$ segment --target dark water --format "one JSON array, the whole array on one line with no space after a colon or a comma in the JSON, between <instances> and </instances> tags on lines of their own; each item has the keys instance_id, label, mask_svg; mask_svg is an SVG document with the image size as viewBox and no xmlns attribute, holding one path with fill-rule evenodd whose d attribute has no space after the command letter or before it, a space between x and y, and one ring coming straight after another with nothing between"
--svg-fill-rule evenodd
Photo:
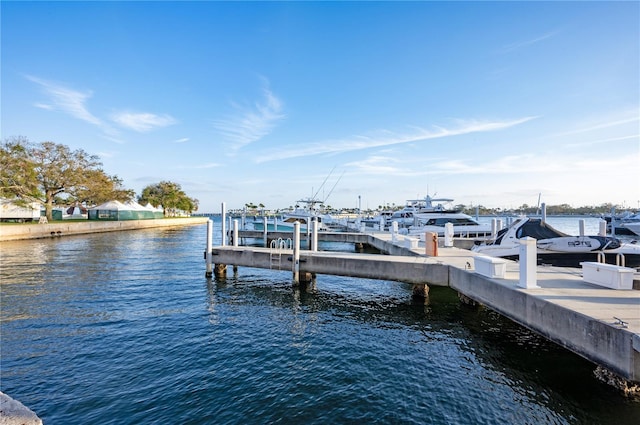
<instances>
[{"instance_id":1,"label":"dark water","mask_svg":"<svg viewBox=\"0 0 640 425\"><path fill-rule=\"evenodd\" d=\"M29 406L48 424L238 424L365 424L640 424L640 402L629 400L592 377L593 365L489 311L463 306L449 288L432 288L429 306L411 303L409 284L319 275L315 288L293 289L290 273L244 268L222 280L206 280L203 254L206 238L206 225L171 229L158 229L1 244L1 390Z\"/></svg>"}]
</instances>

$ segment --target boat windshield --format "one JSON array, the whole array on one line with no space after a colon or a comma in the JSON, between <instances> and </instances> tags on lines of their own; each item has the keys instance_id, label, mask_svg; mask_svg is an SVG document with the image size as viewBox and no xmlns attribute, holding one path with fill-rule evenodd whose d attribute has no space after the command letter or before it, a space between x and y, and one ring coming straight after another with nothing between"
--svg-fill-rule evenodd
<instances>
[{"instance_id":1,"label":"boat windshield","mask_svg":"<svg viewBox=\"0 0 640 425\"><path fill-rule=\"evenodd\" d=\"M443 226L448 223L451 223L457 226L478 225L474 220L469 218L451 217L444 217L440 218L433 218L426 221L425 225Z\"/></svg>"}]
</instances>

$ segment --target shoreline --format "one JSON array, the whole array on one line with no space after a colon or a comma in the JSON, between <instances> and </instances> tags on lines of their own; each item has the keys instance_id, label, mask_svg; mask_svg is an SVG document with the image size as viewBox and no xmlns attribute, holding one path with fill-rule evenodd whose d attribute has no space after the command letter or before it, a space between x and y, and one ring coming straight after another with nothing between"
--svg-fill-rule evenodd
<instances>
[{"instance_id":1,"label":"shoreline","mask_svg":"<svg viewBox=\"0 0 640 425\"><path fill-rule=\"evenodd\" d=\"M0 242L20 240L39 239L77 235L118 231L135 230L153 228L204 224L210 219L207 217L187 217L183 218L170 218L139 220L113 221L102 221L92 220L84 222L58 222L41 224L0 225Z\"/></svg>"}]
</instances>

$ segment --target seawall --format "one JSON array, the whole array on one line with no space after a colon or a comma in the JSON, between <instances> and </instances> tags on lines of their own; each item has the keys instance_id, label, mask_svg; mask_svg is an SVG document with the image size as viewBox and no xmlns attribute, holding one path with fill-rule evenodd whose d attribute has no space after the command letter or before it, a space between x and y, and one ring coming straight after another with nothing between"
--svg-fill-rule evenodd
<instances>
[{"instance_id":1,"label":"seawall","mask_svg":"<svg viewBox=\"0 0 640 425\"><path fill-rule=\"evenodd\" d=\"M0 225L0 242L5 241L33 239L37 239L84 234L142 229L162 227L171 227L188 225L205 224L209 217L186 217L184 218L172 218L141 220L113 221L90 221L56 222L45 224L6 224Z\"/></svg>"}]
</instances>

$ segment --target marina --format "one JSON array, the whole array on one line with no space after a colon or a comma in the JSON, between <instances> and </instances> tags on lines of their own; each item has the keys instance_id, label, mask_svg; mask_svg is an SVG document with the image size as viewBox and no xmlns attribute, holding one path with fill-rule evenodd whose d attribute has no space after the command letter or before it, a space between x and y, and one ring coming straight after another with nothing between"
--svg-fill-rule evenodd
<instances>
[{"instance_id":1,"label":"marina","mask_svg":"<svg viewBox=\"0 0 640 425\"><path fill-rule=\"evenodd\" d=\"M318 274L314 285L293 286L291 271L242 266L225 277L204 278L202 252L206 242L206 225L199 225L3 242L1 317L3 392L25 404L47 423L146 423L171 422L262 423L343 423L357 420L372 423L564 423L635 424L640 414L639 404L593 376L594 364L487 308L477 308L460 302L457 291L447 286L430 286L428 303L411 298L411 283ZM320 250L353 255L354 242L319 242ZM213 244L220 247L222 224L219 217L214 218Z\"/></svg>"},{"instance_id":2,"label":"marina","mask_svg":"<svg viewBox=\"0 0 640 425\"><path fill-rule=\"evenodd\" d=\"M370 232L365 235L332 233L307 232L309 250L300 250L300 230L298 225L287 243L283 244L285 234L272 235L270 248L240 247L238 243L238 229L234 227L233 246L206 247L207 273L215 262L215 274L224 276L227 265L243 266L292 271L294 284L300 281L313 282L317 274L325 274L399 281L413 284L413 293L428 298L429 286L448 286L456 290L462 299L481 304L590 360L613 376L622 378L620 386L624 391L635 393L639 392L640 374L640 291L640 281L633 282L634 269L613 265L607 265L615 273L628 273L626 291L594 285L595 281L587 281L580 269L545 266L538 266L535 239L526 237L521 244L519 262L491 258L466 250L453 247L452 241L445 241L446 247L438 246L436 233L432 241L427 233L422 246L419 240L386 232ZM382 255L317 252L316 243L322 239L372 245L386 253L397 253L405 255ZM501 267L502 271L486 271L485 264ZM265 242L269 240L268 234L264 234Z\"/></svg>"}]
</instances>

